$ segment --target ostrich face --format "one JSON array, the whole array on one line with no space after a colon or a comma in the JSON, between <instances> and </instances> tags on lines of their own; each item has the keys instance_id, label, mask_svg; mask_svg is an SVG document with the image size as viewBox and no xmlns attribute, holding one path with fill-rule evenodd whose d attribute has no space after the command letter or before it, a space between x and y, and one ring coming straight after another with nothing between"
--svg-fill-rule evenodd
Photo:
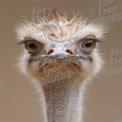
<instances>
[{"instance_id":1,"label":"ostrich face","mask_svg":"<svg viewBox=\"0 0 122 122\"><path fill-rule=\"evenodd\" d=\"M52 82L65 80L68 79L72 80L74 79L78 79L82 80L86 78L88 78L92 76L98 72L101 66L101 59L98 52L98 44L100 41L104 32L102 27L86 23L86 21L81 21L81 19L79 18L74 18L70 20L67 20L67 19L63 17L59 17L49 21L42 21L37 24L33 23L28 23L24 24L21 26L19 26L18 31L17 29L19 40L19 44L24 44L25 50L24 54L21 59L21 64L20 66L25 75L26 72L29 76L30 76L41 81L42 81L43 84Z\"/></svg>"}]
</instances>

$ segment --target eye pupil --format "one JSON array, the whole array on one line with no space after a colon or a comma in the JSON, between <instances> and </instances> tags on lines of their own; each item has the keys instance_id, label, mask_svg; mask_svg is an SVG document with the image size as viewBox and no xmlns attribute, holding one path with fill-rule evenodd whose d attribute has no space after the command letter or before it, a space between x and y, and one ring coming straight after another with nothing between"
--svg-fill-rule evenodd
<instances>
[{"instance_id":1,"label":"eye pupil","mask_svg":"<svg viewBox=\"0 0 122 122\"><path fill-rule=\"evenodd\" d=\"M32 49L36 49L38 47L34 44L32 43L28 45L30 46L29 47Z\"/></svg>"},{"instance_id":2,"label":"eye pupil","mask_svg":"<svg viewBox=\"0 0 122 122\"><path fill-rule=\"evenodd\" d=\"M85 46L89 48L90 47L92 46L92 42L90 41L89 41L85 43Z\"/></svg>"}]
</instances>

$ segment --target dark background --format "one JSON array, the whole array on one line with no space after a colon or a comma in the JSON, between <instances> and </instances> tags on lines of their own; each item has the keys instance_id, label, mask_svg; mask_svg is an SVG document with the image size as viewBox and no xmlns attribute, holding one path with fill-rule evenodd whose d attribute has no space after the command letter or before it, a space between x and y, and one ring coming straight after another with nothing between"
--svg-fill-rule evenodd
<instances>
[{"instance_id":1,"label":"dark background","mask_svg":"<svg viewBox=\"0 0 122 122\"><path fill-rule=\"evenodd\" d=\"M122 38L122 4L121 0L76 0L72 1L58 0L31 0L21 1L13 0L9 1L5 0L0 2L0 43L1 41L0 48L0 122L40 122L39 108L39 104L37 96L33 88L27 79L20 75L16 66L16 63L21 52L21 47L16 44L16 39L15 28L18 22L24 18L27 18L34 21L36 17L43 8L58 8L61 12L65 11L70 14L72 10L73 11L79 10L82 15L90 17L91 21L94 20L105 24L110 25L110 31L106 35L106 39L101 46L101 51L104 59L106 63L101 73L95 78L93 80L89 86L88 90L85 96L85 111L84 118L85 122L122 122Z\"/></svg>"}]
</instances>

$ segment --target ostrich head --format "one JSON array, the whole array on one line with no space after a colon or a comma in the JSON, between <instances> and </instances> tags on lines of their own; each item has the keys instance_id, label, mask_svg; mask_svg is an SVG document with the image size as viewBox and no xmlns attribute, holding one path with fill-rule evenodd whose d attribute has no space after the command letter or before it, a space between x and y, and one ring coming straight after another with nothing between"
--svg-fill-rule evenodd
<instances>
[{"instance_id":1,"label":"ostrich head","mask_svg":"<svg viewBox=\"0 0 122 122\"><path fill-rule=\"evenodd\" d=\"M20 67L24 73L30 77L40 81L43 84L48 84L54 82L60 82L64 80L68 79L72 81L75 79L82 81L82 80L91 78L93 76L100 70L102 61L99 54L98 49L99 42L103 39L104 28L95 24L89 22L81 17L76 16L70 19L67 19L67 17L60 15L55 12L55 13L47 15L41 17L37 23L27 22L27 21L19 26L18 26L17 30L18 38L21 41L17 42L20 44L24 44L24 52L21 58L21 62Z\"/></svg>"}]
</instances>

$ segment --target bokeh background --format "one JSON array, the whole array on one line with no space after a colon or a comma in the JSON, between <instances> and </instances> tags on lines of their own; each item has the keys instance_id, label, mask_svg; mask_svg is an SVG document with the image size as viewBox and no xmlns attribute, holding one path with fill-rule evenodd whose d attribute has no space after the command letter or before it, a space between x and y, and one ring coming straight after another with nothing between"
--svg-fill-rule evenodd
<instances>
[{"instance_id":1,"label":"bokeh background","mask_svg":"<svg viewBox=\"0 0 122 122\"><path fill-rule=\"evenodd\" d=\"M122 122L122 1L120 0L76 0L72 1L66 0L68 1L62 0L30 0L22 1L13 0L9 1L5 0L1 0L0 3L0 122L40 122L39 107L38 97L34 90L29 81L20 74L17 69L16 64L18 58L21 53L21 46L16 45L16 39L15 28L18 22L26 18L30 20L35 21L36 18L45 7L49 9L56 8L60 10L58 11L64 12L71 13L71 11L79 11L82 15L90 17L90 20L105 24L110 27L109 31L106 35L106 40L102 44L100 49L102 53L104 59L106 63L101 73L95 78L93 80L89 86L87 92L85 96L85 111L84 118L85 122Z\"/></svg>"}]
</instances>

